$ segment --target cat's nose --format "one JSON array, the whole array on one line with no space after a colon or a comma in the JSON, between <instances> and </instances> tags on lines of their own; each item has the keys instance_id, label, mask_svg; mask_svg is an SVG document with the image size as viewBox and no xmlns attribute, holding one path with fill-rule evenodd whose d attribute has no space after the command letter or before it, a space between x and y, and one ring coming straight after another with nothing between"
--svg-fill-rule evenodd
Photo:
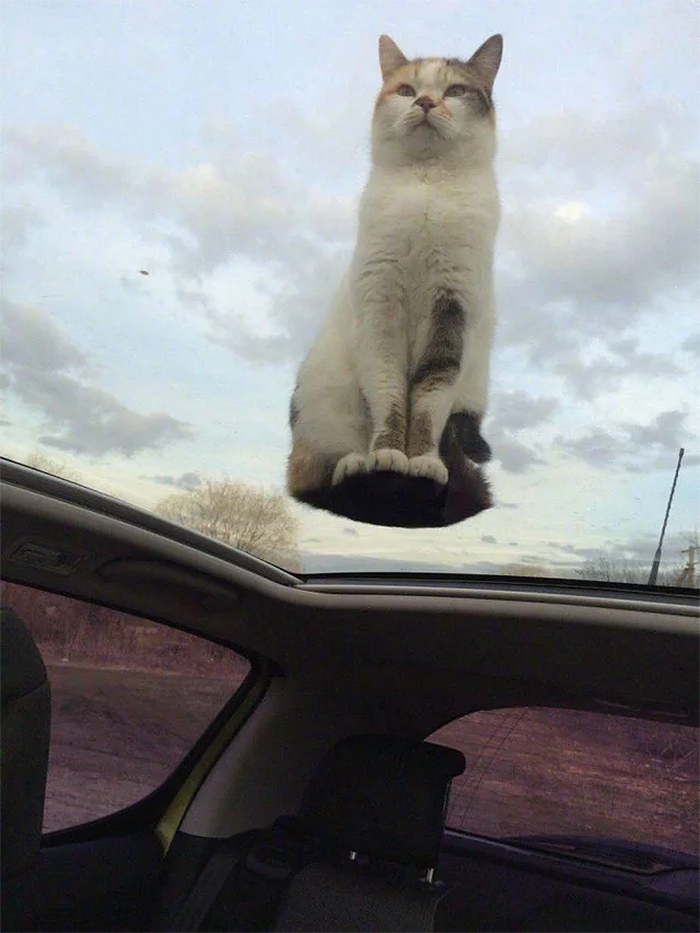
<instances>
[{"instance_id":1,"label":"cat's nose","mask_svg":"<svg viewBox=\"0 0 700 933\"><path fill-rule=\"evenodd\" d=\"M415 100L413 104L420 106L424 111L426 113L431 109L435 108L437 105L435 101L427 95L423 95Z\"/></svg>"}]
</instances>

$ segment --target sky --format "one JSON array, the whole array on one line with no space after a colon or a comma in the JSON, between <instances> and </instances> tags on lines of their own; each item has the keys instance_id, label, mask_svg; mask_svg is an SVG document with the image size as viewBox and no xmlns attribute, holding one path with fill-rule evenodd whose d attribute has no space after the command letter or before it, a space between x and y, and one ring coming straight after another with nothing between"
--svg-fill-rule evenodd
<instances>
[{"instance_id":1,"label":"sky","mask_svg":"<svg viewBox=\"0 0 700 933\"><path fill-rule=\"evenodd\" d=\"M498 117L497 171L502 207L495 271L498 323L489 412L483 428L495 455L487 470L495 507L450 530L381 530L291 504L299 525L299 542L306 570L411 569L492 572L522 564L566 576L601 554L646 566L653 556L680 446L686 451L668 527L665 559L675 565L700 523L699 289L700 277L700 7L694 2L547 2L301 2L4 0L0 5L2 400L2 454L21 460L38 451L80 473L82 481L149 509L171 492L223 477L281 491L290 441L286 415L297 368L319 325L354 246L356 204L369 169L369 121L379 82L377 37L388 32L406 54L469 57L490 34L503 33L504 55L494 91Z\"/></svg>"}]
</instances>

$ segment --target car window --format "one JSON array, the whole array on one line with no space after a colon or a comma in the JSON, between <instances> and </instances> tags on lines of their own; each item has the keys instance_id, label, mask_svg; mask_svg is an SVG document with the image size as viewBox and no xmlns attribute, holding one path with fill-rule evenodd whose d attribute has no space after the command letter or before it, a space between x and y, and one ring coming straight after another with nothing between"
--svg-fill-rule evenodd
<instances>
[{"instance_id":1,"label":"car window","mask_svg":"<svg viewBox=\"0 0 700 933\"><path fill-rule=\"evenodd\" d=\"M137 802L159 786L182 759L244 679L250 666L247 660L227 648L153 622L63 596L4 582L2 586L2 604L15 610L33 634L47 667L52 693L52 720L44 831L51 832L102 817Z\"/></svg>"},{"instance_id":2,"label":"car window","mask_svg":"<svg viewBox=\"0 0 700 933\"><path fill-rule=\"evenodd\" d=\"M661 846L696 855L698 851L698 730L690 727L582 711L536 708L515 708L471 713L434 732L430 740L460 749L467 759L466 771L453 782L446 823L449 827L494 837L560 835L593 836Z\"/></svg>"}]
</instances>

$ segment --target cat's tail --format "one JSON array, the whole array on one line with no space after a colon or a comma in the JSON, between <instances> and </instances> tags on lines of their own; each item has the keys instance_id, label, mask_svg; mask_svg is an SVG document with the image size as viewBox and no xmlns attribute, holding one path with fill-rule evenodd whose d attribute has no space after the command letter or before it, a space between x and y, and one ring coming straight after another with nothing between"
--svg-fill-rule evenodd
<instances>
[{"instance_id":1,"label":"cat's tail","mask_svg":"<svg viewBox=\"0 0 700 933\"><path fill-rule=\"evenodd\" d=\"M443 524L449 525L469 518L491 507L493 503L490 487L479 464L491 458L491 448L478 432L478 423L475 437L471 432L471 425L467 425L470 433L465 433L465 420L459 417L463 413L457 413L450 416L443 432L440 444L440 455L448 470L448 481L443 508Z\"/></svg>"},{"instance_id":2,"label":"cat's tail","mask_svg":"<svg viewBox=\"0 0 700 933\"><path fill-rule=\"evenodd\" d=\"M448 434L452 435L466 457L473 462L481 464L490 461L492 454L490 446L481 433L481 423L484 416L470 411L454 411L449 417L443 436L443 441Z\"/></svg>"}]
</instances>

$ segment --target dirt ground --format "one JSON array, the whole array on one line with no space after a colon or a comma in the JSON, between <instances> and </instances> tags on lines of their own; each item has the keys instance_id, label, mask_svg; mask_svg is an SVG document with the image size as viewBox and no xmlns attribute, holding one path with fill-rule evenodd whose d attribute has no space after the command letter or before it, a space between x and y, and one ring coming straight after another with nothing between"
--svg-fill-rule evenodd
<instances>
[{"instance_id":1,"label":"dirt ground","mask_svg":"<svg viewBox=\"0 0 700 933\"><path fill-rule=\"evenodd\" d=\"M486 835L567 834L602 836L664 846L698 855L699 842L698 769L698 731L692 728L572 711L516 709L478 713L448 725L431 739L460 749L468 760L464 774L453 781L447 825Z\"/></svg>"},{"instance_id":2,"label":"dirt ground","mask_svg":"<svg viewBox=\"0 0 700 933\"><path fill-rule=\"evenodd\" d=\"M460 749L468 760L464 775L454 781L447 822L451 826L491 836L560 833L601 835L657 844L693 853L698 852L698 747L696 730L601 716L592 721L588 714L544 710L506 710L474 714L437 732L431 739ZM49 669L54 701L46 832L105 815L140 799L164 780L245 677L245 668L234 674L201 676L51 663Z\"/></svg>"},{"instance_id":3,"label":"dirt ground","mask_svg":"<svg viewBox=\"0 0 700 933\"><path fill-rule=\"evenodd\" d=\"M44 828L46 832L106 815L137 801L161 784L211 722L245 677L246 669L242 666L239 673L227 676L199 676L125 669L94 668L70 664L48 663L52 693L52 735Z\"/></svg>"}]
</instances>

